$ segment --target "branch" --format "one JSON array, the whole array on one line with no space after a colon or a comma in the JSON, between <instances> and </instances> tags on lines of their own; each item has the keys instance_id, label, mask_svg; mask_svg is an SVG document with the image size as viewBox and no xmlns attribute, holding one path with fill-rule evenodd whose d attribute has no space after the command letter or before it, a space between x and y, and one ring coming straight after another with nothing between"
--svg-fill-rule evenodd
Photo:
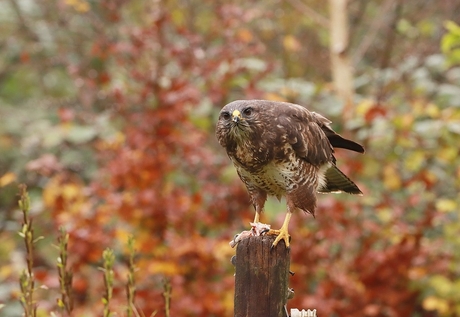
<instances>
[{"instance_id":1,"label":"branch","mask_svg":"<svg viewBox=\"0 0 460 317\"><path fill-rule=\"evenodd\" d=\"M329 28L329 20L299 0L288 0L289 3L297 10L302 12L302 14L310 18L315 22L321 26L325 28Z\"/></svg>"},{"instance_id":2,"label":"branch","mask_svg":"<svg viewBox=\"0 0 460 317\"><path fill-rule=\"evenodd\" d=\"M10 3L14 10L16 14L19 21L19 26L25 33L28 38L33 41L39 41L39 38L32 30L27 24L25 19L19 6L17 1L15 0L10 0Z\"/></svg>"},{"instance_id":3,"label":"branch","mask_svg":"<svg viewBox=\"0 0 460 317\"><path fill-rule=\"evenodd\" d=\"M374 19L368 31L359 45L352 56L353 64L354 65L358 64L362 58L368 50L374 41L378 33L382 28L384 26L385 22L388 17L388 13L396 0L386 0L381 7L380 11L379 18Z\"/></svg>"},{"instance_id":4,"label":"branch","mask_svg":"<svg viewBox=\"0 0 460 317\"><path fill-rule=\"evenodd\" d=\"M394 10L390 24L387 30L387 34L386 38L387 40L385 44L381 61L380 66L381 69L387 68L389 64L391 56L392 51L394 47L394 43L396 36L397 32L396 31L397 23L399 20L402 13L402 9L404 0L397 0L395 5Z\"/></svg>"}]
</instances>

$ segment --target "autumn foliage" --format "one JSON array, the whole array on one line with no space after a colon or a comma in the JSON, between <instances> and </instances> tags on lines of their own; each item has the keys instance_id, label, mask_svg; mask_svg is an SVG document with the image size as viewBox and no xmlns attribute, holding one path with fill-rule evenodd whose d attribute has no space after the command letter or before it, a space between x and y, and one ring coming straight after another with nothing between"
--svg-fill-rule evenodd
<instances>
[{"instance_id":1,"label":"autumn foliage","mask_svg":"<svg viewBox=\"0 0 460 317\"><path fill-rule=\"evenodd\" d=\"M18 37L10 29L4 37L15 43L1 59L11 61L0 77L4 84L0 91L5 105L0 108L3 126L0 130L0 196L1 202L0 257L0 303L4 303L0 316L18 315L17 259L9 255L25 252L16 237L20 221L16 205L16 185L22 181L29 185L36 234L47 238L37 243L34 261L37 283L49 289L36 292L39 312L57 311L58 284L55 266L56 250L51 248L62 226L69 232L68 260L73 272L74 316L101 316L104 283L101 271L103 251L109 247L115 250L115 282L111 309L123 316L126 306L126 286L129 269L128 240L133 235L136 254L136 309L146 315L165 316L165 285L171 285L170 316L232 316L233 310L234 269L229 259L235 252L228 244L234 234L246 228L254 216L246 191L214 137L214 125L221 106L236 99L262 98L297 102L334 120L334 129L359 141L367 148L364 155L337 151L338 166L360 184L364 196L320 195L317 218L298 213L291 219L292 250L290 287L296 292L288 307L317 309L318 316L456 316L460 313L458 254L460 167L458 145L460 126L458 51L453 43L460 43L460 29L455 22L434 24L433 15L439 21L458 19L447 3L405 16L396 8L388 26L372 22L380 10L391 10L377 1L357 1L349 6L354 47L362 57L356 64L356 102L345 115L329 84L327 30L311 24L316 21L299 1L280 3L265 2L165 1L67 0L54 3L38 1L36 14L12 2ZM262 221L279 227L284 216L284 203L270 200ZM321 1L310 2L317 14L327 16L327 6ZM377 29L372 47L363 45L369 27ZM417 12L418 1L407 1L408 12ZM12 24L1 17L2 26ZM391 31L395 34L392 40L385 36ZM444 34L443 53L439 44Z\"/></svg>"}]
</instances>

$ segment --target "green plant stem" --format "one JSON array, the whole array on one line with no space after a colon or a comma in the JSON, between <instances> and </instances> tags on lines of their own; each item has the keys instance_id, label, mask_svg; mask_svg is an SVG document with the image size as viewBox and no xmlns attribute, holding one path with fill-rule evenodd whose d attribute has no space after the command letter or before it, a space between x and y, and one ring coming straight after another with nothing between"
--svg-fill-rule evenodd
<instances>
[{"instance_id":1,"label":"green plant stem","mask_svg":"<svg viewBox=\"0 0 460 317\"><path fill-rule=\"evenodd\" d=\"M36 317L37 313L37 305L34 300L35 280L33 273L33 260L34 242L35 244L32 222L29 212L30 208L30 199L27 192L27 187L24 183L19 186L19 199L18 203L23 215L23 221L22 228L19 234L24 240L26 251L26 261L27 267L22 272L19 279L21 292L20 301L24 309L24 316L29 317Z\"/></svg>"},{"instance_id":2,"label":"green plant stem","mask_svg":"<svg viewBox=\"0 0 460 317\"><path fill-rule=\"evenodd\" d=\"M134 261L135 255L134 243L135 241L133 237L134 236L130 236L128 240L129 263L128 264L128 281L126 286L127 294L127 316L132 317L134 314L134 300L136 288L135 285L135 271L136 269Z\"/></svg>"},{"instance_id":3,"label":"green plant stem","mask_svg":"<svg viewBox=\"0 0 460 317\"><path fill-rule=\"evenodd\" d=\"M60 230L60 235L58 238L59 256L57 262L57 266L59 277L60 290L61 296L58 300L58 305L61 309L63 313L65 312L69 317L73 309L72 284L73 275L71 271L68 270L68 253L67 251L69 238L69 234L62 227Z\"/></svg>"},{"instance_id":4,"label":"green plant stem","mask_svg":"<svg viewBox=\"0 0 460 317\"><path fill-rule=\"evenodd\" d=\"M165 303L165 307L164 308L166 317L170 317L170 308L171 298L172 288L171 283L169 279L165 279L163 282L163 295Z\"/></svg>"},{"instance_id":5,"label":"green plant stem","mask_svg":"<svg viewBox=\"0 0 460 317\"><path fill-rule=\"evenodd\" d=\"M112 249L107 248L103 253L103 266L102 271L104 272L104 276L105 294L102 300L104 305L104 310L103 317L111 317L110 307L110 303L112 296L113 292L114 274L113 267L115 259L114 253Z\"/></svg>"}]
</instances>

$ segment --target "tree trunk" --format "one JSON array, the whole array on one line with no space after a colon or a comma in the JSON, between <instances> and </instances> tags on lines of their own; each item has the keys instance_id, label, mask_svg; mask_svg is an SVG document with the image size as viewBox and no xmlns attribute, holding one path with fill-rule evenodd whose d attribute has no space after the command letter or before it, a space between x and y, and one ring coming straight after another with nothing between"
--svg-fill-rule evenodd
<instances>
[{"instance_id":1,"label":"tree trunk","mask_svg":"<svg viewBox=\"0 0 460 317\"><path fill-rule=\"evenodd\" d=\"M329 0L330 14L330 49L333 86L335 91L338 96L344 103L343 117L345 121L350 118L354 95L353 74L353 69L349 54L349 33L348 10L347 5L349 0Z\"/></svg>"}]
</instances>

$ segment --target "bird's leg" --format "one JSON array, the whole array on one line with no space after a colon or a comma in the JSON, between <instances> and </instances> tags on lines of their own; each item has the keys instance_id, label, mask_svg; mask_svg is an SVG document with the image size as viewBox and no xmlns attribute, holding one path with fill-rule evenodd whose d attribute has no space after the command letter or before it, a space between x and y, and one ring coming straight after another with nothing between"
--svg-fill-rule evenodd
<instances>
[{"instance_id":1,"label":"bird's leg","mask_svg":"<svg viewBox=\"0 0 460 317\"><path fill-rule=\"evenodd\" d=\"M259 212L259 209L258 211L256 207L256 210L254 220L253 222L256 223L261 222L259 221L260 217L260 213L263 211L261 209Z\"/></svg>"},{"instance_id":2,"label":"bird's leg","mask_svg":"<svg viewBox=\"0 0 460 317\"><path fill-rule=\"evenodd\" d=\"M272 248L276 246L280 240L284 240L286 248L289 248L290 244L289 239L290 241L290 237L288 231L288 227L289 223L292 213L289 207L285 218L285 219L282 226L279 230L275 230L271 229L267 234L272 235L277 235L276 239L275 240L272 245Z\"/></svg>"},{"instance_id":3,"label":"bird's leg","mask_svg":"<svg viewBox=\"0 0 460 317\"><path fill-rule=\"evenodd\" d=\"M249 190L249 191L253 205L256 211L253 224L251 222L251 230L244 231L239 234L235 235L234 239L229 243L232 248L237 245L239 241L248 237L249 236L259 236L263 234L269 230L270 226L265 224L260 223L260 214L262 213L266 199L267 199L267 193L262 190L255 188L257 189Z\"/></svg>"},{"instance_id":4,"label":"bird's leg","mask_svg":"<svg viewBox=\"0 0 460 317\"><path fill-rule=\"evenodd\" d=\"M275 240L272 245L272 248L276 246L280 240L284 240L286 248L289 248L290 244L290 237L288 232L288 228L292 213L297 208L294 203L290 195L286 195L287 207L287 211L282 227L278 230L271 230L266 234L277 235L276 239Z\"/></svg>"},{"instance_id":5,"label":"bird's leg","mask_svg":"<svg viewBox=\"0 0 460 317\"><path fill-rule=\"evenodd\" d=\"M255 210L255 214L254 221L252 222L256 223L260 222L260 215L263 211L264 205L267 198L267 194L264 191L258 190L250 194L252 198L252 199Z\"/></svg>"}]
</instances>

